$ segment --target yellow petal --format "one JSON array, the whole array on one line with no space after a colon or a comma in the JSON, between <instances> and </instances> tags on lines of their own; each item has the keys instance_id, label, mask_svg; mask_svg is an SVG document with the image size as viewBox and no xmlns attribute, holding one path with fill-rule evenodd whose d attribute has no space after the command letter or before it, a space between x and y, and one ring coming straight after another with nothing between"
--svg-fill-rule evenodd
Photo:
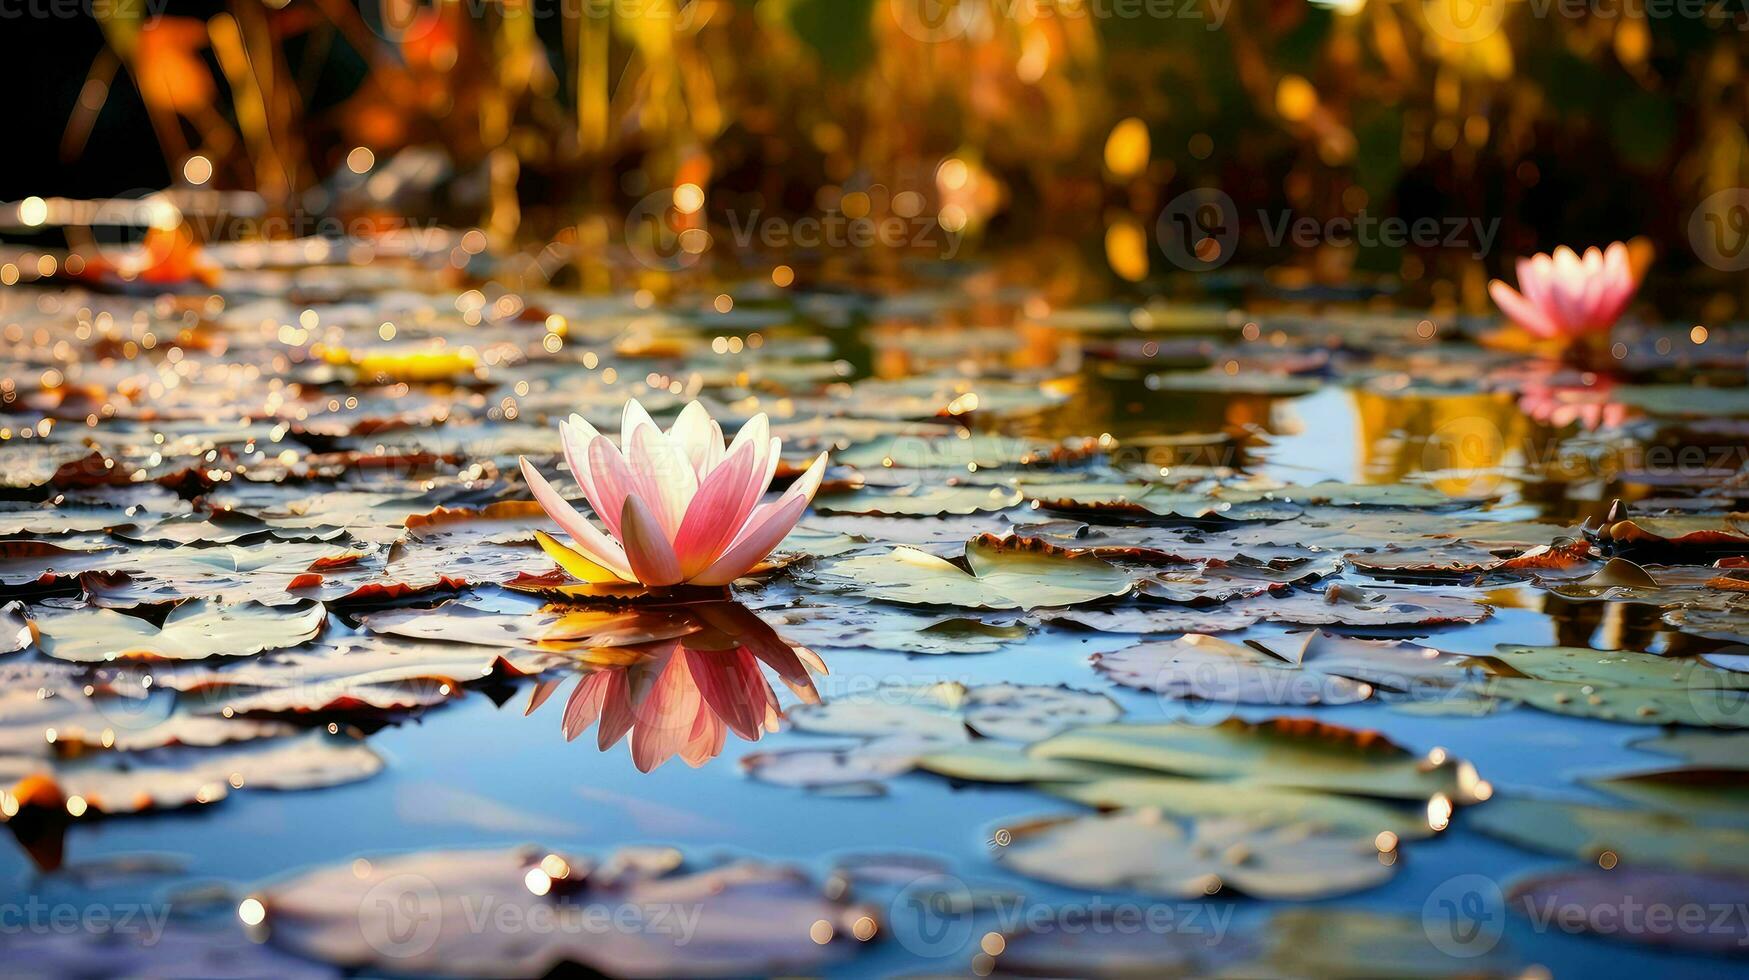
<instances>
[{"instance_id":1,"label":"yellow petal","mask_svg":"<svg viewBox=\"0 0 1749 980\"><path fill-rule=\"evenodd\" d=\"M562 544L544 532L536 530L535 534L538 542L545 553L551 558L567 573L583 582L592 583L618 582L622 580L608 569L598 564L571 548Z\"/></svg>"}]
</instances>

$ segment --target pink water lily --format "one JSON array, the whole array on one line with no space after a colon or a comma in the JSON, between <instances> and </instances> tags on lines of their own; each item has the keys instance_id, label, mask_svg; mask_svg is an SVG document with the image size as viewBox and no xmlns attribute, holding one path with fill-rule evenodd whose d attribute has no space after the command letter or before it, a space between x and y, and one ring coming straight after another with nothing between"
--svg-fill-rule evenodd
<instances>
[{"instance_id":1,"label":"pink water lily","mask_svg":"<svg viewBox=\"0 0 1749 980\"><path fill-rule=\"evenodd\" d=\"M1639 286L1639 276L1628 245L1616 241L1605 250L1589 247L1582 257L1564 245L1556 249L1552 256L1543 252L1517 262L1518 290L1497 279L1489 283L1489 294L1509 319L1540 339L1570 341L1595 333L1606 333L1618 319Z\"/></svg>"},{"instance_id":2,"label":"pink water lily","mask_svg":"<svg viewBox=\"0 0 1749 980\"><path fill-rule=\"evenodd\" d=\"M526 458L520 460L522 472L540 506L573 540L570 549L541 534L541 543L566 571L588 582L631 582L653 587L680 585L722 586L747 573L770 553L798 522L821 483L827 458L823 452L777 501L761 502L778 466L780 445L763 413L746 422L726 449L722 429L698 401L688 404L668 430L660 430L639 402L632 400L625 406L619 447L575 413L560 426L565 460L605 533L562 497Z\"/></svg>"}]
</instances>

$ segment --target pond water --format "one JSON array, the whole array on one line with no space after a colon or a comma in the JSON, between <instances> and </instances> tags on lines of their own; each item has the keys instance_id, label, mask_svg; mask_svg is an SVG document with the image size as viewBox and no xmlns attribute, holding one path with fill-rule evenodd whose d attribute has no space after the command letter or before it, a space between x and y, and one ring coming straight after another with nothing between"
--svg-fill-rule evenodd
<instances>
[{"instance_id":1,"label":"pond water","mask_svg":"<svg viewBox=\"0 0 1749 980\"><path fill-rule=\"evenodd\" d=\"M785 289L766 278L597 295L498 286L447 248L339 265L214 249L218 287L36 283L0 297L6 383L5 589L37 636L8 655L0 787L15 846L0 849L7 973L472 973L579 946L602 973L1074 973L1714 975L1749 927L1740 801L1748 761L1733 648L1747 621L1730 559L1749 551L1739 526L1743 337L1636 326L1603 376L1477 342L1492 326L1277 297L1261 313L1167 303L1075 305L969 266L882 289L807 270ZM731 431L763 410L784 442L783 483L822 448L834 456L813 512L720 613L620 596L555 598L566 581L531 538L555 527L537 509L485 510L529 497L516 458L562 473L555 422L574 410L610 433L631 396L665 423L696 397ZM1012 781L948 778L920 759L977 743L1036 760L1067 732L1114 723L1236 738L1197 779L1215 787L1213 803L1161 775L1187 773L1125 742L1113 757L1154 820L1190 832L1245 818L1257 786L1297 785L1312 825L1356 799L1408 818L1403 833L1277 843L1189 844L1126 830L1077 838L1029 820L1095 815L1065 774ZM556 938L531 920L458 922L456 900L626 902L706 912L698 945L650 921ZM572 878L514 867L507 891L438 852L523 846L577 860L637 844L677 849L685 863ZM1728 914L1728 924L1622 937L1593 913L1660 901ZM1632 744L1676 733L1716 738L1670 791L1608 792L1599 778L1683 767L1683 759ZM1476 821L1521 800L1573 803L1629 816L1563 833L1560 816L1525 810L1519 835ZM806 876L665 894L663 884L745 858ZM1514 889L1555 871L1583 874L1578 923L1537 920L1548 891ZM889 564L899 545L1025 580L975 583L957 566ZM1379 733L1401 758L1358 736L1244 726L1281 717ZM1031 559L998 542L980 560L966 544L983 531L1045 540ZM1327 671L1289 663L1308 630L1328 630ZM235 612L232 622L172 629L188 599ZM1679 664L1668 685L1583 648ZM96 910L170 916L153 930L91 925ZM1668 384L1679 371L1718 384L1686 400ZM1559 664L1498 650L1574 647ZM1255 737L1287 758L1272 769L1242 746ZM1257 647L1171 647L1189 633ZM368 892L323 885L333 868ZM1341 648L1342 636L1404 643Z\"/></svg>"}]
</instances>

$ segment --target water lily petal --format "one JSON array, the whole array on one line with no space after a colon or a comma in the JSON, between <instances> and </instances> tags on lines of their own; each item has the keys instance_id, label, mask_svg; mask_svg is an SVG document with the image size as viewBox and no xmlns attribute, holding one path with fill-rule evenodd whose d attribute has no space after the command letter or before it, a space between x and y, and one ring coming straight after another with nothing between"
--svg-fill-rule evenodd
<instances>
[{"instance_id":1,"label":"water lily petal","mask_svg":"<svg viewBox=\"0 0 1749 980\"><path fill-rule=\"evenodd\" d=\"M712 421L707 411L700 402L694 400L686 405L666 434L669 440L689 462L698 481L702 481L707 472L707 468L713 436ZM714 436L717 446L721 445L720 429Z\"/></svg>"},{"instance_id":2,"label":"water lily petal","mask_svg":"<svg viewBox=\"0 0 1749 980\"><path fill-rule=\"evenodd\" d=\"M765 684L756 660L746 648L724 651L701 651L688 648L685 653L688 668L705 704L713 715L722 719L732 731L745 740L757 740L765 718Z\"/></svg>"},{"instance_id":3,"label":"water lily petal","mask_svg":"<svg viewBox=\"0 0 1749 980\"><path fill-rule=\"evenodd\" d=\"M826 456L823 452L809 468L778 501L757 507L737 541L714 563L691 581L700 585L726 585L743 575L767 556L794 527L806 509L823 478Z\"/></svg>"},{"instance_id":4,"label":"water lily petal","mask_svg":"<svg viewBox=\"0 0 1749 980\"><path fill-rule=\"evenodd\" d=\"M606 566L593 560L576 550L567 547L542 531L536 530L535 535L537 542L545 553L557 563L566 573L579 580L588 583L604 583L630 580L629 572L621 574Z\"/></svg>"},{"instance_id":5,"label":"water lily petal","mask_svg":"<svg viewBox=\"0 0 1749 980\"><path fill-rule=\"evenodd\" d=\"M1559 330L1540 309L1501 280L1492 280L1489 284L1489 293L1501 310L1515 323L1536 336L1547 339L1559 336Z\"/></svg>"},{"instance_id":6,"label":"water lily petal","mask_svg":"<svg viewBox=\"0 0 1749 980\"><path fill-rule=\"evenodd\" d=\"M603 534L586 518L552 488L550 484L525 457L519 459L523 476L538 504L572 539L583 556L627 581L631 580L630 569L621 546Z\"/></svg>"},{"instance_id":7,"label":"water lily petal","mask_svg":"<svg viewBox=\"0 0 1749 980\"><path fill-rule=\"evenodd\" d=\"M627 401L622 413L622 426L620 446L623 450L629 447L632 433L639 425L648 425L653 428L657 428L654 421L638 400L634 398Z\"/></svg>"},{"instance_id":8,"label":"water lily petal","mask_svg":"<svg viewBox=\"0 0 1749 980\"><path fill-rule=\"evenodd\" d=\"M728 585L762 561L793 528L805 511L809 501L801 498L794 498L782 502L762 506L756 510L743 537L702 573L691 579L697 585Z\"/></svg>"},{"instance_id":9,"label":"water lily petal","mask_svg":"<svg viewBox=\"0 0 1749 980\"><path fill-rule=\"evenodd\" d=\"M648 506L636 496L627 496L624 501L621 523L621 537L631 570L638 581L647 586L660 587L675 585L681 581L680 565L673 548L660 525Z\"/></svg>"},{"instance_id":10,"label":"water lily petal","mask_svg":"<svg viewBox=\"0 0 1749 980\"><path fill-rule=\"evenodd\" d=\"M681 450L652 425L640 425L633 430L626 456L637 479L637 494L648 504L669 542L674 540L689 505L698 488L696 472Z\"/></svg>"},{"instance_id":11,"label":"water lily petal","mask_svg":"<svg viewBox=\"0 0 1749 980\"><path fill-rule=\"evenodd\" d=\"M652 771L680 751L692 734L702 701L683 656L673 656L636 707L637 723L631 734L631 747L634 765L642 772Z\"/></svg>"},{"instance_id":12,"label":"water lily petal","mask_svg":"<svg viewBox=\"0 0 1749 980\"><path fill-rule=\"evenodd\" d=\"M561 442L566 463L577 483L594 507L592 482L587 462L586 451L590 442L600 434L593 425L581 416L574 413L560 425Z\"/></svg>"},{"instance_id":13,"label":"water lily petal","mask_svg":"<svg viewBox=\"0 0 1749 980\"><path fill-rule=\"evenodd\" d=\"M751 508L748 499L755 457L751 444L744 444L720 466L712 470L693 497L674 540L674 550L680 562L683 578L688 578L707 567L728 547L742 527Z\"/></svg>"},{"instance_id":14,"label":"water lily petal","mask_svg":"<svg viewBox=\"0 0 1749 980\"><path fill-rule=\"evenodd\" d=\"M589 443L586 456L595 493L591 498L591 504L613 535L623 540L621 524L624 502L637 486L632 471L620 451L605 437L599 435Z\"/></svg>"}]
</instances>

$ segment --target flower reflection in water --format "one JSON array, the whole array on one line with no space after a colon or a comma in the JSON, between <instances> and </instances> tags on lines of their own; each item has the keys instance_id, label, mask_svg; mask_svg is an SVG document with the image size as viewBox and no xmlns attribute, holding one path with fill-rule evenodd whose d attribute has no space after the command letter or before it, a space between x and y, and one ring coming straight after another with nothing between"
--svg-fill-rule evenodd
<instances>
[{"instance_id":1,"label":"flower reflection in water","mask_svg":"<svg viewBox=\"0 0 1749 980\"><path fill-rule=\"evenodd\" d=\"M584 654L583 673L566 701L561 727L568 741L597 725L597 744L604 752L629 734L634 766L647 773L677 755L694 768L721 754L729 730L745 741L758 741L766 731L775 731L782 716L777 696L760 667L769 668L804 703L819 702L812 675L827 673L824 663L812 650L786 643L770 626L738 602L716 601L648 608L653 615L686 617L691 628L681 636L626 646L593 649ZM532 693L528 713L538 709L568 678L544 680Z\"/></svg>"}]
</instances>

